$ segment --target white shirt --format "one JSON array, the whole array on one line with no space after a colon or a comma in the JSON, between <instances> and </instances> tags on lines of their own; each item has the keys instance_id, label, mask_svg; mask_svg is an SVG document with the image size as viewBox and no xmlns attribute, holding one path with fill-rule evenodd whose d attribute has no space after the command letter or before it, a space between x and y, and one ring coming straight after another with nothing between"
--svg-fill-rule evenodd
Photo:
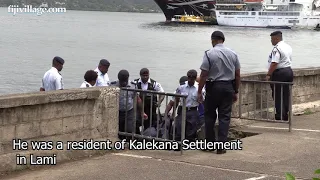
<instances>
[{"instance_id":1,"label":"white shirt","mask_svg":"<svg viewBox=\"0 0 320 180\"><path fill-rule=\"evenodd\" d=\"M98 75L96 83L96 86L108 86L109 84L109 78L107 73L103 75L101 71L97 68L93 71L97 72Z\"/></svg>"},{"instance_id":2,"label":"white shirt","mask_svg":"<svg viewBox=\"0 0 320 180\"><path fill-rule=\"evenodd\" d=\"M148 83L151 83L150 77L146 83L143 83L141 80L141 77L138 81L139 84L141 82L141 86L142 90L147 90L148 88ZM155 83L155 88L154 86L155 91L160 92L164 92L164 89L162 87L160 83L156 82Z\"/></svg>"},{"instance_id":3,"label":"white shirt","mask_svg":"<svg viewBox=\"0 0 320 180\"><path fill-rule=\"evenodd\" d=\"M197 107L199 106L198 99L198 91L199 85L196 81L193 86L188 86L190 85L186 82L184 85L181 85L177 88L176 93L179 94L183 95L187 95L186 102L186 107ZM205 91L203 87L202 91L203 99L205 96ZM183 99L183 98L180 98L180 104L182 107Z\"/></svg>"},{"instance_id":4,"label":"white shirt","mask_svg":"<svg viewBox=\"0 0 320 180\"><path fill-rule=\"evenodd\" d=\"M42 80L42 88L44 88L46 92L47 91L55 90L64 89L64 87L63 80L61 75L55 67L53 67L45 73Z\"/></svg>"},{"instance_id":5,"label":"white shirt","mask_svg":"<svg viewBox=\"0 0 320 180\"><path fill-rule=\"evenodd\" d=\"M285 41L280 41L274 46L270 55L269 58L268 63L270 68L271 63L274 62L278 63L277 65L277 69L282 68L291 67L292 57L292 50L291 46L284 42Z\"/></svg>"},{"instance_id":6,"label":"white shirt","mask_svg":"<svg viewBox=\"0 0 320 180\"><path fill-rule=\"evenodd\" d=\"M80 88L82 88L93 87L91 84L85 81L81 84Z\"/></svg>"}]
</instances>

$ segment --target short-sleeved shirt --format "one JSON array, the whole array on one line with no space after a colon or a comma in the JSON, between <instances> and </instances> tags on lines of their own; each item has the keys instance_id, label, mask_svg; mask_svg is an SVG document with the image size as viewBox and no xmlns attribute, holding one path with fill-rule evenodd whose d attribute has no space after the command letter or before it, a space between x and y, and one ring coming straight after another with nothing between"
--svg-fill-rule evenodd
<instances>
[{"instance_id":1,"label":"short-sleeved shirt","mask_svg":"<svg viewBox=\"0 0 320 180\"><path fill-rule=\"evenodd\" d=\"M55 67L53 67L45 73L42 80L42 86L40 86L46 90L44 91L50 91L55 90L64 89L64 85L62 76L61 75Z\"/></svg>"},{"instance_id":2,"label":"short-sleeved shirt","mask_svg":"<svg viewBox=\"0 0 320 180\"><path fill-rule=\"evenodd\" d=\"M94 71L97 72L98 75L96 83L96 86L107 86L109 85L109 81L110 81L107 73L103 74L97 67Z\"/></svg>"},{"instance_id":3,"label":"short-sleeved shirt","mask_svg":"<svg viewBox=\"0 0 320 180\"><path fill-rule=\"evenodd\" d=\"M93 87L91 84L85 81L81 84L80 88L82 88Z\"/></svg>"},{"instance_id":4,"label":"short-sleeved shirt","mask_svg":"<svg viewBox=\"0 0 320 180\"><path fill-rule=\"evenodd\" d=\"M289 67L291 67L292 57L292 50L291 46L284 42L285 41L280 41L274 46L270 55L269 56L268 64L270 68L271 63L273 62L277 63L277 67L276 69L284 68Z\"/></svg>"},{"instance_id":5,"label":"short-sleeved shirt","mask_svg":"<svg viewBox=\"0 0 320 180\"><path fill-rule=\"evenodd\" d=\"M199 85L196 81L193 86L189 86L189 84L187 83L183 85L181 85L177 88L176 93L179 94L183 95L187 95L186 102L186 107L197 107L199 106L198 99L198 91ZM202 91L203 97L205 97L205 91L203 88ZM183 102L183 98L180 98L180 104L181 106Z\"/></svg>"},{"instance_id":6,"label":"short-sleeved shirt","mask_svg":"<svg viewBox=\"0 0 320 180\"><path fill-rule=\"evenodd\" d=\"M132 91L128 91L128 100L127 97L127 91L125 90L120 90L119 101L119 111L128 111L132 109L133 109L134 100L134 96L136 94ZM136 89L136 86L134 82L130 81L128 81L128 84L126 88L132 89ZM119 80L110 82L110 86L113 86L120 87ZM126 109L126 106L126 98L128 101L128 105Z\"/></svg>"},{"instance_id":7,"label":"short-sleeved shirt","mask_svg":"<svg viewBox=\"0 0 320 180\"><path fill-rule=\"evenodd\" d=\"M239 69L240 69L240 63L238 57L238 56L235 52L221 44L217 44L212 48L210 50L206 51L203 57L203 61L200 67L201 70L204 70L209 72L208 77L208 79L212 79L214 81L227 81L234 80L235 78L235 71Z\"/></svg>"}]
</instances>

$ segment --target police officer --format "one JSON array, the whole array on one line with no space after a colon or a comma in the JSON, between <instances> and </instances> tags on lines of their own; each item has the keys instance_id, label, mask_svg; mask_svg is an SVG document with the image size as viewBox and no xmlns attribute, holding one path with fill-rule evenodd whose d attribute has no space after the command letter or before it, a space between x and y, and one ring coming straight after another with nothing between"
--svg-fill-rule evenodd
<instances>
[{"instance_id":1,"label":"police officer","mask_svg":"<svg viewBox=\"0 0 320 180\"><path fill-rule=\"evenodd\" d=\"M292 48L286 43L283 40L281 31L276 31L270 34L271 38L271 42L274 47L273 48L271 53L269 57L269 70L266 77L266 81L272 80L270 81L289 82L293 82L293 72L291 68L292 54ZM276 85L271 85L272 92L272 96L275 100L275 106L276 110L275 119L278 120L288 120L289 102L290 94L289 89L289 85L274 84ZM283 106L281 108L281 96L282 98L282 102ZM281 86L283 86L282 89L282 95L281 92ZM282 109L282 114L280 113ZM273 97L274 95L275 93L275 97Z\"/></svg>"},{"instance_id":2,"label":"police officer","mask_svg":"<svg viewBox=\"0 0 320 180\"><path fill-rule=\"evenodd\" d=\"M196 137L197 127L197 123L199 120L198 106L199 106L198 100L198 96L197 92L200 91L201 95L205 94L204 93L204 90L200 90L198 88L198 84L196 81L197 75L197 71L192 69L187 72L188 81L184 84L179 86L176 91L177 94L186 95L187 95L186 102L186 131L185 129L186 134L186 138L190 141L195 141ZM176 136L175 140L181 140L181 132L182 114L183 102L183 98L176 98L176 103L179 104L179 99L180 101L180 105L178 108L178 115L176 119L175 125L176 131Z\"/></svg>"},{"instance_id":3,"label":"police officer","mask_svg":"<svg viewBox=\"0 0 320 180\"><path fill-rule=\"evenodd\" d=\"M80 88L84 88L91 87L95 86L97 79L98 75L97 74L94 70L89 70L85 73L84 78L85 81L81 84Z\"/></svg>"},{"instance_id":4,"label":"police officer","mask_svg":"<svg viewBox=\"0 0 320 180\"><path fill-rule=\"evenodd\" d=\"M224 46L225 39L224 34L220 31L214 31L211 36L213 48L205 52L202 63L200 68L201 70L199 87L198 92L199 101L202 102L202 96L201 91L205 85L206 90L205 105L205 134L207 142L212 142L216 141L215 136L214 127L217 116L216 109L218 109L219 128L217 141L226 142L228 134L231 116L232 106L233 102L237 100L237 95L240 82L240 65L237 54L230 49ZM226 153L226 150L222 149L218 149L216 153L221 154Z\"/></svg>"},{"instance_id":5,"label":"police officer","mask_svg":"<svg viewBox=\"0 0 320 180\"><path fill-rule=\"evenodd\" d=\"M156 94L151 95L148 93L145 94L144 105L144 111L148 116L148 120L145 120L143 125L145 130L140 130L142 131L144 135L155 137L157 136L157 130L156 132L157 124L157 117L156 108L159 107L163 100L165 96L160 96L158 101L158 98ZM139 79L135 79L135 83L136 83L138 89L147 90L151 91L164 92L164 91L160 83L157 82L149 77L149 70L146 68L142 68L140 71L140 77ZM143 93L140 93L140 97L143 101ZM151 100L151 96L153 96L153 101L152 103ZM150 111L151 106L151 102L152 104L152 111ZM151 113L152 115L152 119L150 119L151 117Z\"/></svg>"},{"instance_id":6,"label":"police officer","mask_svg":"<svg viewBox=\"0 0 320 180\"><path fill-rule=\"evenodd\" d=\"M126 132L131 133L133 132L134 124L134 111L133 107L134 101L134 96L135 96L133 91L128 91L128 98L127 95L127 91L125 90L120 90L119 101L119 132ZM125 88L134 89L136 88L136 84L134 82L130 81L129 80L129 72L126 70L120 70L118 74L118 80L110 83L111 86L116 86L120 88L125 87ZM137 96L137 103L139 112L140 110L141 116L145 119L147 119L147 116L142 109L142 103L141 99ZM124 136L119 136L120 140L124 138ZM126 106L126 101L128 101L128 106ZM125 119L126 115L127 112L127 120ZM125 125L125 121L127 121L127 125ZM136 133L138 129L138 127L137 126L136 129Z\"/></svg>"},{"instance_id":7,"label":"police officer","mask_svg":"<svg viewBox=\"0 0 320 180\"><path fill-rule=\"evenodd\" d=\"M109 77L107 73L110 66L110 62L109 61L105 59L101 59L98 66L94 71L98 74L98 78L96 84L96 86L108 86L109 84Z\"/></svg>"},{"instance_id":8,"label":"police officer","mask_svg":"<svg viewBox=\"0 0 320 180\"><path fill-rule=\"evenodd\" d=\"M52 68L45 73L42 80L42 85L40 89L40 91L47 91L56 90L60 90L64 89L63 79L60 73L60 72L63 68L63 66L65 61L61 57L57 56L53 58L52 64Z\"/></svg>"}]
</instances>

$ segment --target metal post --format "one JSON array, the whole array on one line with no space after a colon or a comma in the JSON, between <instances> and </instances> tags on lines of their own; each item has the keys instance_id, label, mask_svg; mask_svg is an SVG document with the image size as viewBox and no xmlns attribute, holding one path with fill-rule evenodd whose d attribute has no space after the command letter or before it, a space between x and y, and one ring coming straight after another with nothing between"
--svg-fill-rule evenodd
<instances>
[{"instance_id":1,"label":"metal post","mask_svg":"<svg viewBox=\"0 0 320 180\"><path fill-rule=\"evenodd\" d=\"M292 111L292 85L289 85L289 120L288 118L289 122L289 132L291 132L292 128L292 114L293 116Z\"/></svg>"},{"instance_id":2,"label":"metal post","mask_svg":"<svg viewBox=\"0 0 320 180\"><path fill-rule=\"evenodd\" d=\"M281 101L281 105L280 110L281 122L283 119L283 114L282 116L283 112L283 84L280 84L281 88L281 97L280 95Z\"/></svg>"},{"instance_id":3,"label":"metal post","mask_svg":"<svg viewBox=\"0 0 320 180\"><path fill-rule=\"evenodd\" d=\"M260 106L260 111L261 119L263 119L263 93L262 95L263 90L262 92L263 86L262 88L262 83L260 83L260 101L261 99Z\"/></svg>"},{"instance_id":4,"label":"metal post","mask_svg":"<svg viewBox=\"0 0 320 180\"><path fill-rule=\"evenodd\" d=\"M153 114L153 96L151 93L151 97L150 102L151 100L150 105L151 103L150 108L150 122L149 127L151 131L152 124L153 122L152 118Z\"/></svg>"},{"instance_id":5,"label":"metal post","mask_svg":"<svg viewBox=\"0 0 320 180\"><path fill-rule=\"evenodd\" d=\"M269 94L267 89L266 91L266 95L267 93L266 97L267 109L267 120L269 120L269 116L268 118L269 114Z\"/></svg>"},{"instance_id":6,"label":"metal post","mask_svg":"<svg viewBox=\"0 0 320 180\"><path fill-rule=\"evenodd\" d=\"M132 132L133 130L132 137L132 141L134 139L136 132L136 123L137 109L137 96L138 96L137 92L134 92L134 105L133 103L134 112L133 127Z\"/></svg>"},{"instance_id":7,"label":"metal post","mask_svg":"<svg viewBox=\"0 0 320 180\"><path fill-rule=\"evenodd\" d=\"M186 118L186 97L184 97L183 100L182 112L182 116L181 131L181 141L180 139L181 143L181 156L183 153L182 141L185 139L185 134Z\"/></svg>"},{"instance_id":8,"label":"metal post","mask_svg":"<svg viewBox=\"0 0 320 180\"><path fill-rule=\"evenodd\" d=\"M275 102L276 96L276 84L273 83L273 94L274 108L274 113L273 120L275 120L276 108L276 100Z\"/></svg>"},{"instance_id":9,"label":"metal post","mask_svg":"<svg viewBox=\"0 0 320 180\"><path fill-rule=\"evenodd\" d=\"M254 114L253 118L256 119L256 102L257 104L256 99L256 94L257 96L256 91L256 83L253 84L254 88L253 87L254 91L254 101L253 99L254 107Z\"/></svg>"},{"instance_id":10,"label":"metal post","mask_svg":"<svg viewBox=\"0 0 320 180\"><path fill-rule=\"evenodd\" d=\"M242 116L242 110L241 112L242 106L242 84L240 84L239 89L239 105L238 109L239 107L238 113L239 111L239 117L241 120Z\"/></svg>"},{"instance_id":11,"label":"metal post","mask_svg":"<svg viewBox=\"0 0 320 180\"><path fill-rule=\"evenodd\" d=\"M167 135L167 115L165 114L166 117L164 118L165 122L164 128L165 126L164 133L166 135ZM166 96L166 101L165 99L166 103L165 103L167 107L168 101L168 96ZM169 137L167 136L164 137ZM170 122L170 121L169 120L169 122ZM169 132L170 132L170 131L169 130Z\"/></svg>"},{"instance_id":12,"label":"metal post","mask_svg":"<svg viewBox=\"0 0 320 180\"><path fill-rule=\"evenodd\" d=\"M145 106L145 93L142 93L142 109L144 112ZM141 122L142 130L140 130L140 127L139 130L141 131L141 135L143 135L144 129L144 119L145 118L141 117Z\"/></svg>"},{"instance_id":13,"label":"metal post","mask_svg":"<svg viewBox=\"0 0 320 180\"><path fill-rule=\"evenodd\" d=\"M175 140L175 133L176 127L175 129L176 125L175 127L176 123L176 114L175 116L176 112L176 108L177 104L175 99L174 101L173 114L174 119L173 122L173 127L172 125L173 131L173 140Z\"/></svg>"},{"instance_id":14,"label":"metal post","mask_svg":"<svg viewBox=\"0 0 320 180\"><path fill-rule=\"evenodd\" d=\"M128 109L128 91L126 91L126 100L125 115L125 131L127 134L128 130L127 131L128 127L127 129L128 122L126 121L128 121L127 117L128 111L127 107ZM122 91L124 90L119 90Z\"/></svg>"}]
</instances>

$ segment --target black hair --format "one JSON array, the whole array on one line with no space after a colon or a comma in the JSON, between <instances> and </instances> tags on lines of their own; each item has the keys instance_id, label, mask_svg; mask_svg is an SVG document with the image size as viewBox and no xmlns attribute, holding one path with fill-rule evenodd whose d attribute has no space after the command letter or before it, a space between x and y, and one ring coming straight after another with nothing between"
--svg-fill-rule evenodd
<instances>
[{"instance_id":1,"label":"black hair","mask_svg":"<svg viewBox=\"0 0 320 180\"><path fill-rule=\"evenodd\" d=\"M85 73L84 78L86 82L96 81L94 80L96 80L98 76L97 72L96 72L92 70L89 70Z\"/></svg>"}]
</instances>

